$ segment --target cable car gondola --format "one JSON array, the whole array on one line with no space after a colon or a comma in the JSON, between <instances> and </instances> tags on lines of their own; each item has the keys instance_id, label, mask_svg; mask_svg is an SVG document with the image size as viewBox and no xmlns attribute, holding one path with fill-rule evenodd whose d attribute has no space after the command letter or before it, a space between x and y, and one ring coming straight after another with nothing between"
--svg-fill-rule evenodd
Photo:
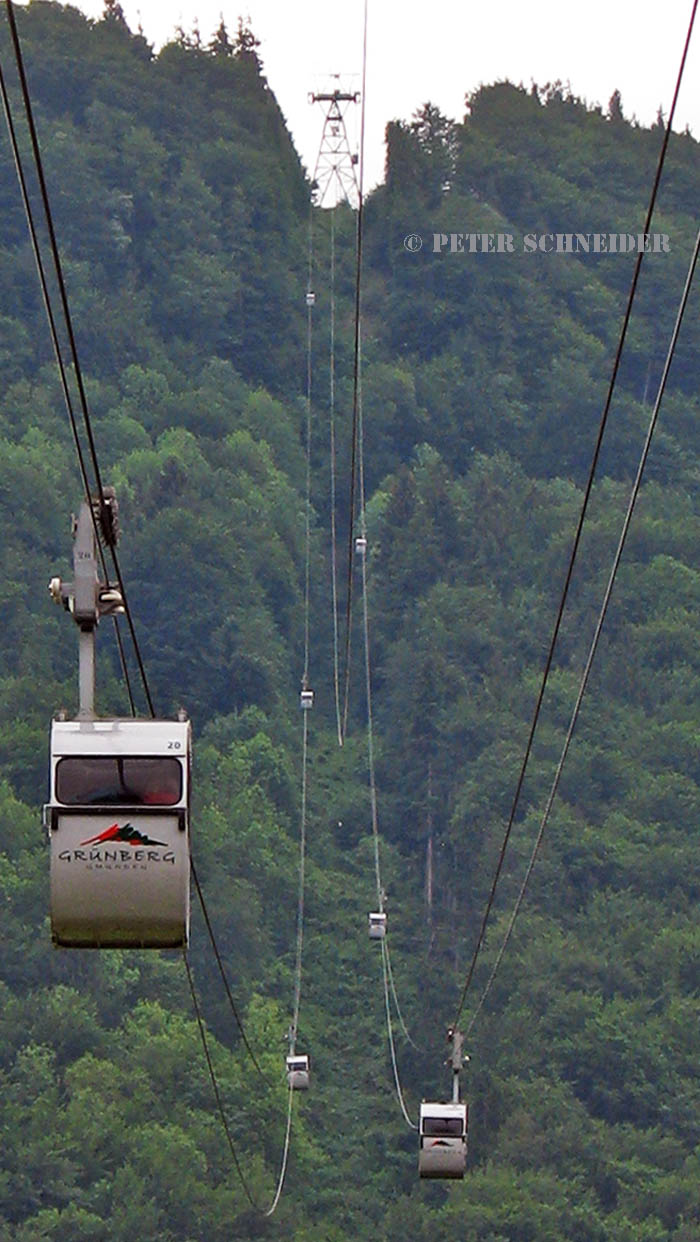
<instances>
[{"instance_id":1,"label":"cable car gondola","mask_svg":"<svg viewBox=\"0 0 700 1242\"><path fill-rule=\"evenodd\" d=\"M98 580L95 531L98 526L106 543L115 544L118 530L116 498L111 490L103 492L101 502L83 503L74 530L74 581L70 584L53 577L49 590L55 601L64 605L79 627L79 713L73 720L62 713L52 722L50 750L50 792L43 819L50 838L50 904L52 940L58 946L82 948L176 948L188 943L189 921L191 727L183 711L176 720L100 719L95 714L95 630L101 618L123 610L121 593Z\"/></svg>"},{"instance_id":2,"label":"cable car gondola","mask_svg":"<svg viewBox=\"0 0 700 1242\"><path fill-rule=\"evenodd\" d=\"M463 1179L466 1169L468 1118L468 1104L456 1101L451 1103L423 1102L420 1108L419 1133L419 1177L424 1178Z\"/></svg>"},{"instance_id":3,"label":"cable car gondola","mask_svg":"<svg viewBox=\"0 0 700 1242\"><path fill-rule=\"evenodd\" d=\"M51 731L50 799L45 812L50 841L51 932L55 945L67 947L167 948L187 945L189 928L189 807L190 725L188 721L55 719Z\"/></svg>"},{"instance_id":4,"label":"cable car gondola","mask_svg":"<svg viewBox=\"0 0 700 1242\"><path fill-rule=\"evenodd\" d=\"M369 938L373 940L380 940L384 938L386 934L386 929L387 917L385 912L369 912Z\"/></svg>"},{"instance_id":5,"label":"cable car gondola","mask_svg":"<svg viewBox=\"0 0 700 1242\"><path fill-rule=\"evenodd\" d=\"M309 1059L308 1055L294 1055L287 1056L286 1061L287 1080L289 1088L295 1090L308 1090L310 1083L310 1072Z\"/></svg>"}]
</instances>

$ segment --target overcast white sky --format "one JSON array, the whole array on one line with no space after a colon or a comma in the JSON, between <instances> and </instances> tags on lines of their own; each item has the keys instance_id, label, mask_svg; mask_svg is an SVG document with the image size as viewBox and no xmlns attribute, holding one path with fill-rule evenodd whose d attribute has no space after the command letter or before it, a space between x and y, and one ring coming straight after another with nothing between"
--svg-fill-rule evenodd
<instances>
[{"instance_id":1,"label":"overcast white sky","mask_svg":"<svg viewBox=\"0 0 700 1242\"><path fill-rule=\"evenodd\" d=\"M621 91L625 114L650 125L660 104L668 114L691 9L691 0L589 0L575 4L562 0L500 0L472 5L465 0L369 0L366 107L365 188L383 179L383 129L390 118L407 118L428 99L450 117L461 119L465 94L481 84L505 78L528 85L533 79L541 84L559 78L585 99L606 105L614 89ZM260 54L270 86L275 93L305 164L313 170L323 121L321 108L308 105L308 92L326 88L333 73L356 74L352 88L360 89L364 0L134 0L120 0L132 30L141 23L146 37L159 48L180 22L189 31L197 19L203 38L207 41L223 16L230 31L235 32L238 16L248 17L261 45ZM700 135L700 26L688 60L675 128L689 125L696 137ZM88 16L101 16L103 0L72 0Z\"/></svg>"}]
</instances>

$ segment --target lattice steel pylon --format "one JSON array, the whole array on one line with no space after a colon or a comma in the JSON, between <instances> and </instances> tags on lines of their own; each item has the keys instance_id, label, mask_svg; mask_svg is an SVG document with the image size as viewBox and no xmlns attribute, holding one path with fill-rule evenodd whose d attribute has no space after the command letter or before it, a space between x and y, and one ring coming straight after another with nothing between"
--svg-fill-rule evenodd
<instances>
[{"instance_id":1,"label":"lattice steel pylon","mask_svg":"<svg viewBox=\"0 0 700 1242\"><path fill-rule=\"evenodd\" d=\"M359 200L359 187L357 175L358 155L351 152L345 121L346 114L351 104L357 104L360 100L360 92L347 92L337 89L329 92L309 93L309 101L312 105L318 103L325 106L325 115L323 129L313 178L316 206L323 206L325 200L330 198L333 207L339 202L346 202L353 207L357 207Z\"/></svg>"}]
</instances>

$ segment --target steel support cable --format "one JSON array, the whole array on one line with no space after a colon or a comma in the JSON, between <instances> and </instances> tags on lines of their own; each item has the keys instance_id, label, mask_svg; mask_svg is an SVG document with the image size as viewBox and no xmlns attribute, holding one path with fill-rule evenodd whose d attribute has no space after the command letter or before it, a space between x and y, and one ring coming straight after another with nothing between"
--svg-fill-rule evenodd
<instances>
[{"instance_id":1,"label":"steel support cable","mask_svg":"<svg viewBox=\"0 0 700 1242\"><path fill-rule=\"evenodd\" d=\"M373 843L375 878L379 913L384 913L384 893L381 876L378 825L378 816L374 751L374 737L371 680L371 668L369 644L369 628L366 583L366 558L362 557L363 614L363 629L365 656L365 682L367 705L367 755L369 782L371 820Z\"/></svg>"},{"instance_id":2,"label":"steel support cable","mask_svg":"<svg viewBox=\"0 0 700 1242\"><path fill-rule=\"evenodd\" d=\"M307 296L306 372L306 463L305 486L305 584L304 607L304 667L302 685L305 690L308 685L310 638L310 542L311 520L311 445L312 423L312 304L311 297ZM309 229L307 294L312 294L313 250L313 203L309 203Z\"/></svg>"},{"instance_id":3,"label":"steel support cable","mask_svg":"<svg viewBox=\"0 0 700 1242\"><path fill-rule=\"evenodd\" d=\"M306 839L308 790L308 709L302 711L302 771L296 939L292 1020L289 1037L290 1055L294 1056L298 1029L301 1000L304 927ZM307 689L309 666L310 562L312 395L311 384L312 380L311 359L312 333L311 304L307 308L307 408L306 431L306 503L304 631L305 635L303 688ZM271 1216L279 1203L285 1181L291 1140L293 1088L290 1084L288 1095L287 1121L283 1154L277 1186L272 1203L264 1215ZM311 282L311 247L310 243L309 274L309 287Z\"/></svg>"},{"instance_id":4,"label":"steel support cable","mask_svg":"<svg viewBox=\"0 0 700 1242\"><path fill-rule=\"evenodd\" d=\"M549 819L553 803L557 793L563 768L566 760L595 657L638 496L672 362L700 252L700 229L697 235L664 366L631 493L603 599L560 757L522 884L501 945L485 987L469 1023L466 1034L470 1033L489 993L512 933Z\"/></svg>"},{"instance_id":5,"label":"steel support cable","mask_svg":"<svg viewBox=\"0 0 700 1242\"><path fill-rule=\"evenodd\" d=\"M335 330L336 308L335 275L335 204L330 213L330 316L329 339L329 437L330 471L331 580L333 625L333 651L334 691L338 746L343 747L343 736L340 697L339 623L337 553L337 490L335 424ZM312 286L312 254L313 236L312 232L313 206L311 201L310 207L309 242L309 268L308 291ZM321 154L319 149L311 185L316 187Z\"/></svg>"},{"instance_id":6,"label":"steel support cable","mask_svg":"<svg viewBox=\"0 0 700 1242\"><path fill-rule=\"evenodd\" d=\"M136 717L137 713L135 699L133 694L123 642L121 631L118 622L118 618L113 616L114 630L122 673L125 683L132 717Z\"/></svg>"},{"instance_id":7,"label":"steel support cable","mask_svg":"<svg viewBox=\"0 0 700 1242\"><path fill-rule=\"evenodd\" d=\"M353 401L351 440L350 482L348 512L348 528L344 660L344 683L342 725L343 739L347 733L349 706L353 590L353 566L355 525L356 483L358 396L357 362L359 343L359 324L361 289L361 270L363 199L360 187L357 224L355 302Z\"/></svg>"},{"instance_id":8,"label":"steel support cable","mask_svg":"<svg viewBox=\"0 0 700 1242\"><path fill-rule=\"evenodd\" d=\"M91 490L79 435L55 320L30 199L3 70L0 64L0 92L2 96L3 108L10 141L36 268L38 276L65 403L75 446L86 499L90 502ZM104 568L106 574L101 544L97 542ZM98 529L95 522L95 532L97 537Z\"/></svg>"},{"instance_id":9,"label":"steel support cable","mask_svg":"<svg viewBox=\"0 0 700 1242\"><path fill-rule=\"evenodd\" d=\"M103 529L108 529L105 496L73 327L46 181L19 36L14 13L13 0L5 0L11 36L37 175L59 294L69 345L95 480ZM151 716L156 716L115 546L110 543L110 552L117 581L121 595L144 692Z\"/></svg>"},{"instance_id":10,"label":"steel support cable","mask_svg":"<svg viewBox=\"0 0 700 1242\"><path fill-rule=\"evenodd\" d=\"M374 864L378 911L383 914L385 897L381 874L375 763L374 758L374 738L369 620L366 561L366 543L360 559L362 583L362 614L367 722L367 755ZM412 1129L417 1128L410 1119L405 1104L398 1068L391 1015L390 988L395 1000L399 1021L406 1032L393 981L388 950L384 937L381 941L382 973L386 1024L396 1095L405 1120ZM366 541L365 482L364 469L364 429L363 424L361 326L358 322L357 329L357 364L356 368L358 472L360 507L359 512L361 537Z\"/></svg>"},{"instance_id":11,"label":"steel support cable","mask_svg":"<svg viewBox=\"0 0 700 1242\"><path fill-rule=\"evenodd\" d=\"M307 795L307 761L308 711L303 712L302 793L298 903L297 912L296 954L294 984L293 1016L290 1031L290 1055L294 1055L299 1020L302 976L305 862ZM269 1217L274 1213L279 1202L285 1182L291 1140L293 1089L291 1084L288 1091L288 1103L286 1129L281 1165L276 1189L271 1205L263 1214Z\"/></svg>"},{"instance_id":12,"label":"steel support cable","mask_svg":"<svg viewBox=\"0 0 700 1242\"><path fill-rule=\"evenodd\" d=\"M307 803L308 713L305 709L303 716L302 767L302 797L300 825L299 875L293 1005L293 1014L290 1032L290 1055L294 1056L298 1029L301 997L303 949L305 886L305 866ZM290 1084L289 1093L286 1130L281 1166L276 1190L271 1206L264 1214L269 1217L273 1214L279 1202L285 1182L291 1138L293 1089Z\"/></svg>"},{"instance_id":13,"label":"steel support cable","mask_svg":"<svg viewBox=\"0 0 700 1242\"><path fill-rule=\"evenodd\" d=\"M270 1208L264 1209L252 1197L235 1150L209 1050L205 1029L195 991L187 954L183 952L190 990L197 1019L200 1036L218 1109L236 1170L247 1198L255 1210L266 1217L272 1216L277 1207L282 1193L287 1171L292 1129L293 1087L289 1086L285 1136L279 1176ZM299 880L293 1013L289 1052L293 1054L299 1020L302 974L303 929L307 791L307 754L308 712L303 713L302 792ZM267 1081L258 1066L235 1009L223 968L220 962L221 971L233 1010L247 1048L263 1079ZM191 862L192 874L218 960L220 961L194 866Z\"/></svg>"},{"instance_id":14,"label":"steel support cable","mask_svg":"<svg viewBox=\"0 0 700 1242\"><path fill-rule=\"evenodd\" d=\"M302 766L298 895L293 1006L293 1016L290 1041L293 1054L297 1033L301 991L305 881L305 864L308 776L308 709L304 708L302 730ZM310 650L310 552L311 530L311 492L312 378L311 359L312 337L311 306L307 307L307 382L306 405L306 468L305 521L305 584L304 607L304 667L302 685L305 690L308 685Z\"/></svg>"},{"instance_id":15,"label":"steel support cable","mask_svg":"<svg viewBox=\"0 0 700 1242\"><path fill-rule=\"evenodd\" d=\"M305 486L305 582L304 605L304 669L302 683L304 690L308 685L310 650L310 557L311 535L311 458L312 436L312 305L307 303L307 380L306 403L306 463ZM305 867L308 779L308 709L303 709L302 747L302 767L299 866L299 877L293 1012L291 1035L291 1052L293 1053L297 1033L301 991L305 881ZM310 203L309 282L309 292L311 283L313 243L313 209Z\"/></svg>"},{"instance_id":16,"label":"steel support cable","mask_svg":"<svg viewBox=\"0 0 700 1242\"><path fill-rule=\"evenodd\" d=\"M621 330L582 503L555 623L548 650L538 695L506 829L475 947L452 1027L457 1028L472 981L477 960L482 947L518 806L561 625L599 459L617 378L644 255L643 249L637 255ZM669 115L659 156L643 229L644 233L649 233L664 164L699 0L694 0Z\"/></svg>"},{"instance_id":17,"label":"steel support cable","mask_svg":"<svg viewBox=\"0 0 700 1242\"><path fill-rule=\"evenodd\" d=\"M187 952L183 949L183 956L191 998L207 1068L218 1111L226 1137L232 1159L244 1193L252 1208L262 1216L269 1217L274 1213L279 1202L285 1177L289 1152L291 1128L293 1091L289 1089L285 1138L280 1172L274 1195L270 1207L266 1209L257 1203L251 1192L245 1176L233 1141L206 1034L206 1030L197 996Z\"/></svg>"},{"instance_id":18,"label":"steel support cable","mask_svg":"<svg viewBox=\"0 0 700 1242\"><path fill-rule=\"evenodd\" d=\"M364 462L364 437L362 395L362 366L361 331L358 330L357 361L357 398L358 468L361 536L365 542L364 551L360 558L362 590L362 615L367 723L367 756L376 889L379 913L384 913L384 902L385 896L381 877L375 761L374 756L374 737L371 658L370 648L367 579L365 485Z\"/></svg>"},{"instance_id":19,"label":"steel support cable","mask_svg":"<svg viewBox=\"0 0 700 1242\"><path fill-rule=\"evenodd\" d=\"M270 1207L263 1213L267 1217L271 1217L277 1208L285 1182L291 1138L293 1100L295 1091L290 1087L288 1091L287 1119L281 1164L276 1189Z\"/></svg>"},{"instance_id":20,"label":"steel support cable","mask_svg":"<svg viewBox=\"0 0 700 1242\"><path fill-rule=\"evenodd\" d=\"M365 544L365 551L360 558L362 587L362 614L367 720L367 754L373 848L378 911L384 913L385 895L381 874L374 738L371 656L370 644L369 615ZM389 1001L390 992L394 1002L399 1023L405 1037L416 1050L420 1050L408 1032L399 1002L394 980L388 945L383 937L382 942L382 967L387 1019L387 1031L391 1054L393 1073L399 1102L405 1117L413 1126L406 1113L398 1071ZM360 333L358 356L358 445L359 519L361 537L366 540L366 516L364 460L364 436L362 394L362 354Z\"/></svg>"},{"instance_id":21,"label":"steel support cable","mask_svg":"<svg viewBox=\"0 0 700 1242\"><path fill-rule=\"evenodd\" d=\"M345 636L344 657L344 698L342 722L343 738L347 731L349 704L353 581L354 530L355 511L356 467L358 432L360 331L361 315L364 179L364 158L366 94L367 34L368 0L364 4L360 136L356 249L354 325L353 401L348 526Z\"/></svg>"},{"instance_id":22,"label":"steel support cable","mask_svg":"<svg viewBox=\"0 0 700 1242\"><path fill-rule=\"evenodd\" d=\"M205 1028L195 988L187 952L183 948L183 956L192 1003L196 1018L201 1042L208 1071L218 1110L229 1148L232 1159L246 1197L253 1208L259 1212L263 1212L252 1195L244 1175L235 1147L229 1126L210 1052Z\"/></svg>"},{"instance_id":23,"label":"steel support cable","mask_svg":"<svg viewBox=\"0 0 700 1242\"><path fill-rule=\"evenodd\" d=\"M261 1068L251 1045L249 1041L232 994L203 893L193 859L190 859L190 868L196 891L213 951L234 1019L238 1027L244 1045L259 1075L267 1085L271 1085L270 1080Z\"/></svg>"},{"instance_id":24,"label":"steel support cable","mask_svg":"<svg viewBox=\"0 0 700 1242\"><path fill-rule=\"evenodd\" d=\"M293 1005L293 1014L290 1043L290 1053L294 1054L299 1019L302 977L305 890L305 868L308 782L308 711L303 711L303 718L301 811L300 822L299 868L295 967Z\"/></svg>"},{"instance_id":25,"label":"steel support cable","mask_svg":"<svg viewBox=\"0 0 700 1242\"><path fill-rule=\"evenodd\" d=\"M15 18L13 0L6 0L8 19L34 158L54 266L69 344L90 451L100 505L104 508L104 497L95 443L87 410L87 402L72 323L48 191L45 179L41 154L19 36Z\"/></svg>"},{"instance_id":26,"label":"steel support cable","mask_svg":"<svg viewBox=\"0 0 700 1242\"><path fill-rule=\"evenodd\" d=\"M424 1052L428 1050L423 1048L416 1043L411 1036L404 1020L399 1002L392 969L389 947L386 943L386 962L389 984L398 1020L403 1034L409 1044L418 1052Z\"/></svg>"},{"instance_id":27,"label":"steel support cable","mask_svg":"<svg viewBox=\"0 0 700 1242\"><path fill-rule=\"evenodd\" d=\"M363 628L365 663L365 680L367 711L367 745L371 819L376 891L379 912L384 913L385 895L381 875L378 821L378 808L374 754L374 739L371 666L367 583L366 574L366 556L361 557L362 572ZM391 990L400 1026L408 1042L418 1050L418 1046L411 1037L404 1021L395 986L388 947L382 938L382 963L385 995L387 999ZM360 401L359 438L359 465L361 502L360 515L360 527L363 537L366 529L364 499L364 472L363 463L361 399ZM405 1114L396 1060L390 1010L387 1009L387 1028L395 1080L400 1103Z\"/></svg>"},{"instance_id":28,"label":"steel support cable","mask_svg":"<svg viewBox=\"0 0 700 1242\"><path fill-rule=\"evenodd\" d=\"M156 712L147 677L143 659L138 641L124 581L115 547L110 548L114 570L122 599L132 644L147 705L151 718L155 718Z\"/></svg>"},{"instance_id":29,"label":"steel support cable","mask_svg":"<svg viewBox=\"0 0 700 1242\"><path fill-rule=\"evenodd\" d=\"M264 1209L252 1198L234 1148L207 1044L206 1035L196 999L188 961L185 953L185 962L201 1038L219 1111L238 1176L248 1199L255 1210L267 1217L272 1216L278 1206L285 1182L291 1141L294 1088L289 1087L285 1136L278 1180L270 1208ZM290 1053L294 1053L300 1010L302 975L307 799L308 713L305 709L303 717L302 760L302 793L299 874L292 1026L290 1040ZM312 397L312 302L307 301L306 483L305 510L305 586L304 609L304 667L302 683L304 690L308 685L310 639L310 552ZM268 1081L259 1066L246 1035L231 994L195 867L191 860L191 870L211 941L234 1016L249 1054L262 1078ZM310 213L309 231L309 278L307 292L311 292L313 252L312 217Z\"/></svg>"},{"instance_id":30,"label":"steel support cable","mask_svg":"<svg viewBox=\"0 0 700 1242\"><path fill-rule=\"evenodd\" d=\"M91 491L65 367L62 354L37 232L9 98L3 71L0 64L0 92L10 142L33 253L63 394L78 460L79 470L87 503L90 508L98 553L102 567L106 586L109 587L109 578L97 521L91 501ZM117 617L113 617L114 628L120 662L132 713L135 714L135 705Z\"/></svg>"},{"instance_id":31,"label":"steel support cable","mask_svg":"<svg viewBox=\"0 0 700 1242\"><path fill-rule=\"evenodd\" d=\"M310 497L311 478L312 350L312 301L307 298L306 387L306 457L305 506L305 577L304 600L304 661L302 683L303 690L308 688L310 636L310 518L311 514ZM269 1082L259 1065L236 1008L225 971L193 859L189 864L209 937L232 1012L245 1046L257 1071L264 1081ZM306 713L304 713L302 819L302 839L300 867L302 891L300 895L303 921L303 877L306 806ZM313 223L312 206L310 203L307 294L312 292L313 254ZM300 982L295 971L293 1029L295 1033L298 1020ZM297 969L300 970L299 926L298 922L297 931ZM282 1165L286 1168L286 1153Z\"/></svg>"},{"instance_id":32,"label":"steel support cable","mask_svg":"<svg viewBox=\"0 0 700 1242\"><path fill-rule=\"evenodd\" d=\"M396 1095L405 1121L412 1130L418 1130L418 1125L411 1120L406 1106L398 1070L391 1015L389 993L387 959L387 950L383 939L381 943L385 1007L385 1011L388 1037Z\"/></svg>"},{"instance_id":33,"label":"steel support cable","mask_svg":"<svg viewBox=\"0 0 700 1242\"><path fill-rule=\"evenodd\" d=\"M365 662L365 680L368 726L368 767L376 885L379 912L384 913L385 894L381 876L378 822L378 804L376 790L376 772L374 758L374 738L371 651L369 628L369 605L366 566L366 554L367 542L365 473L364 464L364 429L362 391L362 345L360 332L359 349L358 394L358 469L360 503L359 520L361 537L365 540L365 552L361 559L363 614L363 631ZM386 952L386 968L390 988L400 1026L407 1041L418 1051L425 1051L412 1039L404 1020L395 984L388 945L383 942Z\"/></svg>"},{"instance_id":34,"label":"steel support cable","mask_svg":"<svg viewBox=\"0 0 700 1242\"><path fill-rule=\"evenodd\" d=\"M334 687L337 737L339 746L343 746L343 731L340 698L338 586L337 577L336 449L335 440L335 327L336 305L335 276L335 205L330 214L330 309L329 350L329 415L330 483L331 571L333 627L333 653Z\"/></svg>"},{"instance_id":35,"label":"steel support cable","mask_svg":"<svg viewBox=\"0 0 700 1242\"><path fill-rule=\"evenodd\" d=\"M292 1023L290 1029L290 1055L294 1055L300 1014L302 976L305 891L305 869L308 785L308 709L303 711L302 738L302 775L298 890ZM307 298L306 450L305 541L304 650L304 667L302 685L304 691L308 686L310 643L310 554L311 532L311 451L312 429L312 302ZM290 1085L288 1091L288 1102L284 1146L277 1184L271 1205L263 1214L269 1218L275 1211L281 1198L286 1176L291 1139L294 1088ZM309 263L307 292L311 292L311 284L313 265L313 226L312 205L310 205L309 234Z\"/></svg>"}]
</instances>

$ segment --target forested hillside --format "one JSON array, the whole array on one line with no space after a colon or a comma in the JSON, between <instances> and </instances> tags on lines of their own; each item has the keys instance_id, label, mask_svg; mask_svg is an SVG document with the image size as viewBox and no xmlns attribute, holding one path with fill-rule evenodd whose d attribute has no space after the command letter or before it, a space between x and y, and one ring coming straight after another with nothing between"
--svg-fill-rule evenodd
<instances>
[{"instance_id":1,"label":"forested hillside","mask_svg":"<svg viewBox=\"0 0 700 1242\"><path fill-rule=\"evenodd\" d=\"M332 669L329 427L330 211L314 208L312 465L309 780L306 928L299 1048L312 1056L313 1089L295 1102L290 1168L277 1214L265 1220L245 1198L217 1115L179 954L54 951L48 924L48 854L40 825L51 714L77 708L76 631L45 591L50 574L70 575L70 517L82 495L9 144L0 146L0 575L3 623L0 633L0 896L4 913L0 970L0 1237L3 1242L221 1242L267 1236L310 1242L699 1242L700 1232L698 823L700 818L699 298L693 293L596 664L550 822L513 938L469 1039L470 1169L461 1184L419 1183L416 1134L405 1125L393 1090L378 947L367 938L367 913L376 903L367 767L360 575L355 572L348 740L337 747ZM121 565L158 713L189 709L195 734L194 855L232 988L265 1079L256 1074L229 1010L201 919L195 912L190 955L234 1142L254 1200L271 1201L284 1142L286 1033L291 1017L297 904L305 565L307 248L310 188L247 26L204 39L181 32L158 55L121 20L118 4L98 23L48 0L32 0L17 16L103 476L121 501ZM478 90L458 123L428 105L388 127L386 181L366 200L362 385L368 546L367 564L381 855L395 984L411 1043L396 1022L399 1072L413 1118L421 1098L448 1094L445 1031L455 1014L501 845L556 612L633 268L634 255L525 253L524 233L640 232L664 130L627 122L617 96L604 114L555 84L529 90L502 83ZM670 237L670 253L647 254L601 461L533 754L465 1024L489 975L526 867L569 719L664 359L697 223L698 142L673 134L653 228ZM337 310L335 367L341 563L347 536L351 430L355 215L347 206L335 210ZM129 714L112 639L106 626L98 640L99 712ZM433 233L512 233L514 253L434 253ZM29 152L6 23L0 24L0 55L24 151Z\"/></svg>"}]
</instances>

